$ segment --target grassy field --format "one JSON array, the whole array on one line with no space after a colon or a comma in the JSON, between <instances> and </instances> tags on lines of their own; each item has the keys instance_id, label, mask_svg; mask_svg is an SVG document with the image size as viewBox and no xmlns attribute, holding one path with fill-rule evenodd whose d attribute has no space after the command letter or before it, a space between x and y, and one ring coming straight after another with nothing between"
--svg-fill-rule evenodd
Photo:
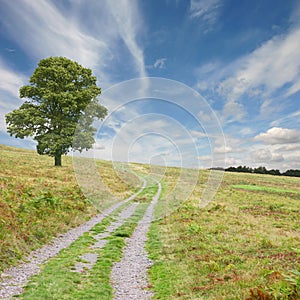
<instances>
[{"instance_id":1,"label":"grassy field","mask_svg":"<svg viewBox=\"0 0 300 300\"><path fill-rule=\"evenodd\" d=\"M155 263L150 271L151 285L156 293L155 299L289 299L300 299L300 178L280 177L265 175L226 173L222 184L213 202L203 209L198 208L199 200L209 171L203 171L191 198L172 214L165 218L152 224L147 247ZM166 196L174 186L173 178L178 176L178 170L169 169L164 180L164 187L163 191ZM162 200L156 210L158 215L164 205Z\"/></svg>"},{"instance_id":2,"label":"grassy field","mask_svg":"<svg viewBox=\"0 0 300 300\"><path fill-rule=\"evenodd\" d=\"M137 173L162 179L163 192L155 212L158 220L151 225L147 247L154 264L149 272L150 286L155 292L154 299L260 299L264 300L285 299L300 299L300 179L280 176L234 173L225 173L223 181L213 201L206 208L199 208L199 203L209 175L209 171L201 171L195 188L187 201L183 201L185 181L196 178L193 171L180 178L179 168L151 168L145 165L131 164ZM70 157L64 157L63 168L54 168L52 158L37 155L32 151L0 146L1 155L0 160L0 269L15 263L25 254L48 241L54 236L89 219L97 210L87 201L77 184ZM113 194L125 198L136 190L137 181L132 178L132 184L125 183L114 171L111 162L99 161L98 165L103 181ZM108 300L111 296L108 275L111 262L106 266L100 261L93 272L104 278L103 289ZM116 235L117 244L112 240L104 254L111 258L112 253L118 252L117 258L121 255L120 248L124 243L123 237L129 235L133 228L124 228L126 234ZM144 206L156 190L151 186L135 199ZM51 268L59 269L61 261L54 259L44 271L45 281L53 279ZM68 251L79 253L89 237L85 235L74 244ZM71 273L69 285L79 286L83 281ZM95 294L95 283L92 278L83 278L92 285L88 293ZM24 297L31 300L33 290L29 288ZM103 230L105 221L98 229ZM74 296L81 291L74 290Z\"/></svg>"},{"instance_id":3,"label":"grassy field","mask_svg":"<svg viewBox=\"0 0 300 300\"><path fill-rule=\"evenodd\" d=\"M0 145L0 218L0 271L6 267L15 263L30 251L44 244L58 234L87 220L98 212L85 198L77 184L73 169L71 157L63 157L63 167L54 167L52 157L41 156L32 151ZM117 196L124 198L131 194L135 188L122 181L113 170L112 162L99 161L98 165L103 183Z\"/></svg>"}]
</instances>

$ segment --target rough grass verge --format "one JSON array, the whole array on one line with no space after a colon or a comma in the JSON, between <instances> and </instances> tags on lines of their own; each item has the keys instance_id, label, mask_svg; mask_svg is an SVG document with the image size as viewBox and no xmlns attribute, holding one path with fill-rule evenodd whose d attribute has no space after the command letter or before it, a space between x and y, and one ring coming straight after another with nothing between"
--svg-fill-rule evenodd
<instances>
[{"instance_id":1,"label":"rough grass verge","mask_svg":"<svg viewBox=\"0 0 300 300\"><path fill-rule=\"evenodd\" d=\"M239 189L243 189L253 191L262 191L266 192L283 193L289 193L300 194L300 191L284 189L280 188L271 187L254 185L232 185L233 188Z\"/></svg>"}]
</instances>

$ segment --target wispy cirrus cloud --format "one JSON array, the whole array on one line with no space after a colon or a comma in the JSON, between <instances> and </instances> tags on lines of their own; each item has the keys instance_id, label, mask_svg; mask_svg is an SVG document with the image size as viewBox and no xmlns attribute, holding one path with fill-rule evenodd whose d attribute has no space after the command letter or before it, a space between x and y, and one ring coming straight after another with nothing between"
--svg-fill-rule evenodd
<instances>
[{"instance_id":1,"label":"wispy cirrus cloud","mask_svg":"<svg viewBox=\"0 0 300 300\"><path fill-rule=\"evenodd\" d=\"M140 77L146 77L146 72L144 60L144 56L142 48L138 44L137 37L142 26L142 22L139 16L137 1L120 0L118 1L107 1L108 6L110 7L110 11L113 16L119 32L121 37L135 60L135 64L138 70Z\"/></svg>"},{"instance_id":2,"label":"wispy cirrus cloud","mask_svg":"<svg viewBox=\"0 0 300 300\"><path fill-rule=\"evenodd\" d=\"M3 62L1 58L0 59L0 92L8 93L12 96L17 97L19 96L19 88L24 84L25 80L25 76L22 74L11 69Z\"/></svg>"},{"instance_id":3,"label":"wispy cirrus cloud","mask_svg":"<svg viewBox=\"0 0 300 300\"><path fill-rule=\"evenodd\" d=\"M299 55L300 39L300 27L291 29L287 33L273 37L251 53L239 59L238 63L235 62L236 68L234 74L220 83L220 91L225 93L229 98L236 99L240 97L245 93L250 94L257 93L268 96L277 91L281 88L287 86L285 96L292 95L300 90L300 59Z\"/></svg>"},{"instance_id":4,"label":"wispy cirrus cloud","mask_svg":"<svg viewBox=\"0 0 300 300\"><path fill-rule=\"evenodd\" d=\"M219 10L222 4L222 1L218 0L191 0L190 7L190 17L192 18L196 18L201 20L205 26L205 30L204 33L206 33L210 31L215 23L217 22L220 10Z\"/></svg>"},{"instance_id":5,"label":"wispy cirrus cloud","mask_svg":"<svg viewBox=\"0 0 300 300\"><path fill-rule=\"evenodd\" d=\"M156 59L154 63L150 65L145 66L148 68L146 69L165 69L166 65L165 67L166 61L168 59L164 58L160 58Z\"/></svg>"},{"instance_id":6,"label":"wispy cirrus cloud","mask_svg":"<svg viewBox=\"0 0 300 300\"><path fill-rule=\"evenodd\" d=\"M68 10L61 5L57 7L52 1L46 0L35 1L19 0L18 4L7 1L2 4L2 8L0 14L1 18L1 22L6 30L10 33L11 38L18 43L21 48L26 51L27 55L37 60L49 56L64 56L77 61L87 67L94 69L96 74L104 81L109 83L111 75L107 66L112 64L112 60L117 56L121 55L118 48L121 40L123 40L133 58L132 63L137 70L138 76L146 76L143 53L142 49L137 42L138 35L140 34L140 14L136 1L130 1L124 0L116 2L112 1L105 1L100 5L97 1L81 2L71 2ZM87 26L84 21L85 16L79 13L83 10L87 10L91 19L89 20L90 26Z\"/></svg>"},{"instance_id":7,"label":"wispy cirrus cloud","mask_svg":"<svg viewBox=\"0 0 300 300\"><path fill-rule=\"evenodd\" d=\"M276 120L272 121L270 125L274 127L284 126L293 127L299 125L300 110L299 110L292 113L280 118Z\"/></svg>"},{"instance_id":8,"label":"wispy cirrus cloud","mask_svg":"<svg viewBox=\"0 0 300 300\"><path fill-rule=\"evenodd\" d=\"M270 39L266 41L250 53L240 57L228 64L220 61L207 62L205 65L198 67L195 71L198 81L194 86L203 92L210 91L212 97L223 99L223 108L220 112L224 121L227 122L244 120L249 112L249 101L254 101L252 105L257 107L257 113L256 117L266 120L277 115L286 108L286 104L284 99L287 99L300 91L300 58L298 49L300 48L300 22L295 22L290 24L290 28L284 33L275 35ZM273 103L277 103L275 107Z\"/></svg>"},{"instance_id":9,"label":"wispy cirrus cloud","mask_svg":"<svg viewBox=\"0 0 300 300\"><path fill-rule=\"evenodd\" d=\"M79 26L73 20L67 19L65 15L55 7L55 5L49 1L44 0L38 1L34 1L22 0L17 3L7 2L1 3L6 7L2 9L1 17L5 27L13 37L16 42L26 51L29 56L33 56L37 58L53 55L62 55L78 61L84 65L92 68L97 63L99 58L98 53L103 51L108 47L105 43L81 31Z\"/></svg>"},{"instance_id":10,"label":"wispy cirrus cloud","mask_svg":"<svg viewBox=\"0 0 300 300\"><path fill-rule=\"evenodd\" d=\"M159 58L161 59L157 59L154 64L153 67L156 68L162 69L166 67L165 66L166 58Z\"/></svg>"},{"instance_id":11,"label":"wispy cirrus cloud","mask_svg":"<svg viewBox=\"0 0 300 300\"><path fill-rule=\"evenodd\" d=\"M26 82L25 76L22 74L13 70L6 65L0 57L0 99L1 97L0 106L0 131L6 131L5 115L10 111L16 107L21 102L19 98L19 90L22 85Z\"/></svg>"}]
</instances>

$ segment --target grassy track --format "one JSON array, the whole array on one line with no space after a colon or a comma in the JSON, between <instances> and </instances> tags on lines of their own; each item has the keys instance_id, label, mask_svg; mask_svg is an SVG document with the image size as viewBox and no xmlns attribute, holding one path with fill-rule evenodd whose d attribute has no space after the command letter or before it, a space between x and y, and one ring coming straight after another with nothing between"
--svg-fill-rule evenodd
<instances>
[{"instance_id":1,"label":"grassy track","mask_svg":"<svg viewBox=\"0 0 300 300\"><path fill-rule=\"evenodd\" d=\"M25 288L25 292L18 297L25 300L50 299L112 299L112 289L110 285L110 277L112 264L117 261L122 257L122 249L125 244L125 238L131 236L138 222L144 214L148 205L152 195L156 192L152 186L144 189L143 195L149 195L148 198L138 205L134 214L129 218L107 238L108 242L102 249L92 249L90 248L96 241L94 236L98 234L103 233L119 212L131 203L127 203L115 211L112 215L107 217L101 222L74 242L69 248L65 249L56 257L51 259L43 268L42 272L31 279L30 283ZM93 253L97 255L97 261L90 270L85 269L81 272L74 272L76 262L82 261L80 256L86 253Z\"/></svg>"},{"instance_id":2,"label":"grassy track","mask_svg":"<svg viewBox=\"0 0 300 300\"><path fill-rule=\"evenodd\" d=\"M208 171L203 171L198 184L193 193L192 197L173 214L152 224L147 247L155 263L150 272L151 284L156 294L154 299L300 299L300 194L300 180L296 178L286 178L261 175L226 173L223 183L214 201L207 208L199 209L198 205L203 185L208 175ZM169 174L164 179L164 194L172 188L174 175L169 169ZM238 185L257 185L265 187L263 193L260 189L248 191L231 187ZM162 201L157 207L157 214L163 205ZM281 190L296 191L299 193L286 193Z\"/></svg>"}]
</instances>

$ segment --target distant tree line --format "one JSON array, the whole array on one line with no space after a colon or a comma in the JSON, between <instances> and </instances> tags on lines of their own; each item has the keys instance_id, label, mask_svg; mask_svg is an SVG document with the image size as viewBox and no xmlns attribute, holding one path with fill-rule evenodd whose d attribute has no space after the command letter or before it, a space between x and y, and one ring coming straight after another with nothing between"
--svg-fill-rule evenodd
<instances>
[{"instance_id":1,"label":"distant tree line","mask_svg":"<svg viewBox=\"0 0 300 300\"><path fill-rule=\"evenodd\" d=\"M277 169L273 169L269 170L262 166L255 168L253 168L245 166L240 166L236 167L230 167L225 169L225 171L232 172L254 173L259 174L266 174L283 176L287 176L300 177L300 170L294 169L290 169L282 173Z\"/></svg>"}]
</instances>

